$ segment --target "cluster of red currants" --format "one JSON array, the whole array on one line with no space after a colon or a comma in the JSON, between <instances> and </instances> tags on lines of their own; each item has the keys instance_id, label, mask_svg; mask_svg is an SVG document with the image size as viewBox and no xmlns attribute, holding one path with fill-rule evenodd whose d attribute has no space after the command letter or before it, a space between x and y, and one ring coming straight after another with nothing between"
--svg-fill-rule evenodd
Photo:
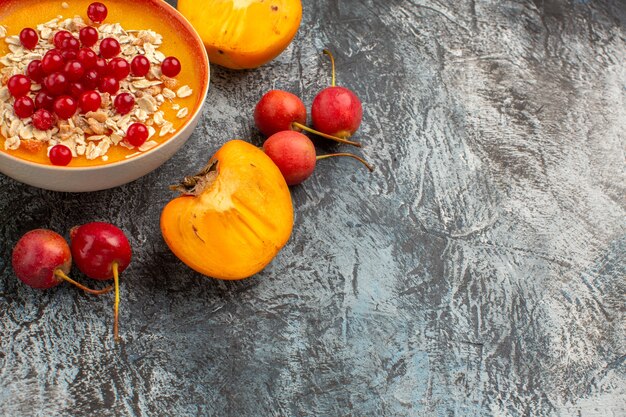
<instances>
[{"instance_id":1,"label":"cluster of red currants","mask_svg":"<svg viewBox=\"0 0 626 417\"><path fill-rule=\"evenodd\" d=\"M254 116L255 122L259 130L268 137L263 146L263 150L279 168L288 185L300 184L313 173L317 160L338 156L347 156L362 162L371 172L374 168L361 158L351 153L337 153L317 156L314 144L308 137L299 132L303 130L340 143L361 147L360 143L348 140L359 128L362 118L362 106L358 97L350 89L335 86L335 67L333 55L329 51L323 50L331 58L332 68L332 86L321 91L315 98L311 107L311 115L314 129L306 126L307 114L306 108L301 99L292 93L280 90L272 90L265 94L255 107Z\"/></svg>"},{"instance_id":2,"label":"cluster of red currants","mask_svg":"<svg viewBox=\"0 0 626 417\"><path fill-rule=\"evenodd\" d=\"M7 84L10 94L15 98L14 109L16 116L22 119L32 117L33 126L39 130L49 130L55 125L56 118L65 120L74 116L78 110L82 113L97 111L102 105L102 92L115 96L113 103L116 112L122 115L129 113L135 104L135 97L126 91L118 94L120 87L120 82L130 75L134 77L144 77L149 73L151 66L150 61L143 55L135 56L130 63L120 55L121 47L116 38L108 37L101 40L99 46L99 55L92 49L99 41L99 32L94 26L86 26L80 30L78 39L68 31L62 30L56 33L53 38L54 48L46 52L42 59L30 61L26 69L26 74L18 74L11 77ZM148 129L141 123L135 123L129 127L125 140L133 146L140 146L148 139ZM72 158L71 151L66 146L58 145L51 149L49 157L54 165L68 165ZM161 63L161 73L168 77L175 77L181 72L181 62L175 57L168 57ZM24 47L31 50L35 49L39 42L38 32L31 28L24 28L20 33L19 38ZM95 2L88 7L87 13L92 22L99 24L105 20L108 10L104 4ZM30 94L32 83L40 84L42 88L32 98Z\"/></svg>"},{"instance_id":3,"label":"cluster of red currants","mask_svg":"<svg viewBox=\"0 0 626 417\"><path fill-rule=\"evenodd\" d=\"M62 236L53 231L45 229L32 230L21 237L13 249L12 258L12 267L18 278L30 287L38 289L49 289L66 281L93 295L101 295L115 289L114 322L114 337L118 339L119 283L119 273L123 272L130 263L132 254L129 242L123 231L110 223L93 222L73 228L70 232L71 244L69 246ZM68 275L73 259L80 271L90 278L101 281L114 279L114 285L100 290L91 289L71 279Z\"/></svg>"}]
</instances>

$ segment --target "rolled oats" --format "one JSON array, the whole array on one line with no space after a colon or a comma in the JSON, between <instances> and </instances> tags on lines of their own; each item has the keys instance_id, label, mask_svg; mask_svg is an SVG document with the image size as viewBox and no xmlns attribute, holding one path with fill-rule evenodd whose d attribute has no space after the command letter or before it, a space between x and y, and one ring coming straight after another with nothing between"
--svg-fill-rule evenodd
<instances>
[{"instance_id":1,"label":"rolled oats","mask_svg":"<svg viewBox=\"0 0 626 417\"><path fill-rule=\"evenodd\" d=\"M168 88L164 88L162 91L162 95L167 99L175 99L176 97L176 93Z\"/></svg>"},{"instance_id":2,"label":"rolled oats","mask_svg":"<svg viewBox=\"0 0 626 417\"><path fill-rule=\"evenodd\" d=\"M177 96L180 98L185 98L191 96L193 93L193 91L189 86L185 85L183 86L177 90Z\"/></svg>"},{"instance_id":3,"label":"rolled oats","mask_svg":"<svg viewBox=\"0 0 626 417\"><path fill-rule=\"evenodd\" d=\"M148 141L139 147L138 148L139 151L144 152L149 150L155 147L155 146L159 144L155 141Z\"/></svg>"},{"instance_id":4,"label":"rolled oats","mask_svg":"<svg viewBox=\"0 0 626 417\"><path fill-rule=\"evenodd\" d=\"M177 114L177 118L185 118L188 114L189 112L187 107L183 107L185 108L180 109Z\"/></svg>"}]
</instances>

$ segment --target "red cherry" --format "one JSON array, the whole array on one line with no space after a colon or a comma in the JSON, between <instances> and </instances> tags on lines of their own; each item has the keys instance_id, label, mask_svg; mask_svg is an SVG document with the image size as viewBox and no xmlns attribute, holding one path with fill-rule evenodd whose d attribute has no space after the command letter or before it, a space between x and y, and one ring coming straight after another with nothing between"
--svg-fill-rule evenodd
<instances>
[{"instance_id":1,"label":"red cherry","mask_svg":"<svg viewBox=\"0 0 626 417\"><path fill-rule=\"evenodd\" d=\"M89 5L87 11L87 16L95 23L102 23L106 19L108 12L107 7L103 4L99 2L94 2Z\"/></svg>"},{"instance_id":2,"label":"red cherry","mask_svg":"<svg viewBox=\"0 0 626 417\"><path fill-rule=\"evenodd\" d=\"M50 149L49 156L50 161L53 165L60 166L67 166L71 161L73 156L71 151L68 147L64 145L59 144L54 146Z\"/></svg>"},{"instance_id":3,"label":"red cherry","mask_svg":"<svg viewBox=\"0 0 626 417\"><path fill-rule=\"evenodd\" d=\"M161 70L163 74L168 77L176 77L181 71L181 63L177 58L173 57L168 57L161 63Z\"/></svg>"},{"instance_id":4,"label":"red cherry","mask_svg":"<svg viewBox=\"0 0 626 417\"><path fill-rule=\"evenodd\" d=\"M35 105L33 101L30 97L26 96L22 96L15 101L14 106L14 111L16 115L20 118L25 118L29 117L33 115L35 109Z\"/></svg>"},{"instance_id":5,"label":"red cherry","mask_svg":"<svg viewBox=\"0 0 626 417\"><path fill-rule=\"evenodd\" d=\"M85 70L90 70L96 66L96 62L98 58L95 52L89 48L83 48L78 51L77 55L77 59L83 66Z\"/></svg>"},{"instance_id":6,"label":"red cherry","mask_svg":"<svg viewBox=\"0 0 626 417\"><path fill-rule=\"evenodd\" d=\"M346 88L337 86L332 86L321 91L314 99L311 108L311 117L314 127L321 132L344 139L348 138L356 132L360 125L362 118L362 106L358 97L350 90Z\"/></svg>"},{"instance_id":7,"label":"red cherry","mask_svg":"<svg viewBox=\"0 0 626 417\"><path fill-rule=\"evenodd\" d=\"M101 98L100 94L95 91L91 90L92 91L87 91L82 94L79 101L80 107L83 113L86 113L92 111L96 111L100 108L101 104Z\"/></svg>"},{"instance_id":8,"label":"red cherry","mask_svg":"<svg viewBox=\"0 0 626 417\"><path fill-rule=\"evenodd\" d=\"M122 115L129 113L132 109L135 103L135 99L131 94L127 93L122 93L115 97L114 104L115 108L118 113Z\"/></svg>"},{"instance_id":9,"label":"red cherry","mask_svg":"<svg viewBox=\"0 0 626 417\"><path fill-rule=\"evenodd\" d=\"M45 109L39 109L33 114L32 118L33 124L36 129L44 131L50 129L53 125L55 121L53 114L49 111Z\"/></svg>"},{"instance_id":10,"label":"red cherry","mask_svg":"<svg viewBox=\"0 0 626 417\"><path fill-rule=\"evenodd\" d=\"M80 48L80 43L77 39L72 36L72 37L65 38L61 43L61 49L64 50L71 50L78 51Z\"/></svg>"},{"instance_id":11,"label":"red cherry","mask_svg":"<svg viewBox=\"0 0 626 417\"><path fill-rule=\"evenodd\" d=\"M12 258L12 266L15 273L20 280L30 287L42 290L52 288L63 282L61 276L69 273L72 264L70 248L64 238L53 231L42 229L35 229L23 235L13 249Z\"/></svg>"},{"instance_id":12,"label":"red cherry","mask_svg":"<svg viewBox=\"0 0 626 417\"><path fill-rule=\"evenodd\" d=\"M40 109L53 110L54 97L49 94L45 91L42 91L38 92L35 98L35 107L36 109Z\"/></svg>"},{"instance_id":13,"label":"red cherry","mask_svg":"<svg viewBox=\"0 0 626 417\"><path fill-rule=\"evenodd\" d=\"M27 76L35 83L41 83L45 74L42 68L40 60L33 60L28 64L26 72Z\"/></svg>"},{"instance_id":14,"label":"red cherry","mask_svg":"<svg viewBox=\"0 0 626 417\"><path fill-rule=\"evenodd\" d=\"M69 95L78 100L82 95L85 91L85 88L81 82L73 82L75 83L71 83L68 89Z\"/></svg>"},{"instance_id":15,"label":"red cherry","mask_svg":"<svg viewBox=\"0 0 626 417\"><path fill-rule=\"evenodd\" d=\"M124 271L131 262L132 252L129 241L122 230L109 223L93 222L72 229L70 233L72 257L79 270L92 279L105 280L114 279L115 287L114 320L114 339L118 339L119 284L119 273Z\"/></svg>"},{"instance_id":16,"label":"red cherry","mask_svg":"<svg viewBox=\"0 0 626 417\"><path fill-rule=\"evenodd\" d=\"M67 90L69 83L66 76L61 73L54 73L47 76L44 80L44 85L45 87L51 95L56 96L62 95Z\"/></svg>"},{"instance_id":17,"label":"red cherry","mask_svg":"<svg viewBox=\"0 0 626 417\"><path fill-rule=\"evenodd\" d=\"M64 60L62 54L55 50L51 50L46 53L42 59L42 63L41 65L43 70L45 74L51 74L55 72L61 71L64 65Z\"/></svg>"},{"instance_id":18,"label":"red cherry","mask_svg":"<svg viewBox=\"0 0 626 417\"><path fill-rule=\"evenodd\" d=\"M301 133L289 130L285 130L274 134L267 139L263 145L263 150L277 166L283 175L288 185L295 185L299 184L309 177L314 171L316 164L316 151L313 142L306 136Z\"/></svg>"},{"instance_id":19,"label":"red cherry","mask_svg":"<svg viewBox=\"0 0 626 417\"><path fill-rule=\"evenodd\" d=\"M85 73L85 69L79 61L75 60L67 63L64 68L64 73L69 81L77 81L81 79Z\"/></svg>"},{"instance_id":20,"label":"red cherry","mask_svg":"<svg viewBox=\"0 0 626 417\"><path fill-rule=\"evenodd\" d=\"M103 76L108 75L109 68L107 62L104 58L100 58L98 57L95 64L94 69L97 71L100 76Z\"/></svg>"},{"instance_id":21,"label":"red cherry","mask_svg":"<svg viewBox=\"0 0 626 417\"><path fill-rule=\"evenodd\" d=\"M55 47L61 49L62 47L62 42L66 39L71 38L73 37L71 33L67 31L63 30L56 33L53 38L53 43Z\"/></svg>"},{"instance_id":22,"label":"red cherry","mask_svg":"<svg viewBox=\"0 0 626 417\"><path fill-rule=\"evenodd\" d=\"M69 96L62 96L57 98L54 102L53 108L58 118L63 119L68 119L72 117L75 113L77 109L78 105L76 100Z\"/></svg>"},{"instance_id":23,"label":"red cherry","mask_svg":"<svg viewBox=\"0 0 626 417\"><path fill-rule=\"evenodd\" d=\"M62 50L60 53L65 63L66 63L72 60L76 60L77 58L77 51L75 50Z\"/></svg>"},{"instance_id":24,"label":"red cherry","mask_svg":"<svg viewBox=\"0 0 626 417\"><path fill-rule=\"evenodd\" d=\"M100 44L100 54L103 58L108 59L112 58L116 56L120 53L121 48L119 43L116 39L112 38L104 38Z\"/></svg>"},{"instance_id":25,"label":"red cherry","mask_svg":"<svg viewBox=\"0 0 626 417\"><path fill-rule=\"evenodd\" d=\"M105 93L105 92L110 94L112 95L116 94L119 89L119 82L114 77L110 77L109 76L102 78L99 82L98 88L101 92Z\"/></svg>"},{"instance_id":26,"label":"red cherry","mask_svg":"<svg viewBox=\"0 0 626 417\"><path fill-rule=\"evenodd\" d=\"M22 44L26 49L33 50L37 46L39 38L37 33L34 29L30 28L24 28L20 33L19 37Z\"/></svg>"},{"instance_id":27,"label":"red cherry","mask_svg":"<svg viewBox=\"0 0 626 417\"><path fill-rule=\"evenodd\" d=\"M281 131L295 130L298 131L302 129L299 126L306 124L306 107L299 97L286 91L280 90L269 90L261 99L257 104L254 111L254 117L255 123L259 130L265 135L269 137Z\"/></svg>"},{"instance_id":28,"label":"red cherry","mask_svg":"<svg viewBox=\"0 0 626 417\"><path fill-rule=\"evenodd\" d=\"M9 91L13 97L18 98L23 96L29 93L31 86L31 82L29 78L24 75L19 74L11 77L7 84Z\"/></svg>"},{"instance_id":29,"label":"red cherry","mask_svg":"<svg viewBox=\"0 0 626 417\"><path fill-rule=\"evenodd\" d=\"M93 70L86 71L82 79L82 82L83 86L87 89L93 89L97 88L100 80L100 76L96 70L92 69Z\"/></svg>"},{"instance_id":30,"label":"red cherry","mask_svg":"<svg viewBox=\"0 0 626 417\"><path fill-rule=\"evenodd\" d=\"M96 44L98 40L98 32L94 27L89 26L82 28L79 32L79 36L80 40L85 47L90 47Z\"/></svg>"},{"instance_id":31,"label":"red cherry","mask_svg":"<svg viewBox=\"0 0 626 417\"><path fill-rule=\"evenodd\" d=\"M118 80L122 80L126 78L129 74L131 69L129 64L124 58L118 57L110 60L108 64L108 73L112 76Z\"/></svg>"},{"instance_id":32,"label":"red cherry","mask_svg":"<svg viewBox=\"0 0 626 417\"><path fill-rule=\"evenodd\" d=\"M138 77L143 77L147 75L150 69L150 62L144 55L139 55L132 59L131 66L131 71L133 76Z\"/></svg>"},{"instance_id":33,"label":"red cherry","mask_svg":"<svg viewBox=\"0 0 626 417\"><path fill-rule=\"evenodd\" d=\"M125 139L129 144L138 147L144 144L148 138L149 134L147 127L141 123L134 123L129 126Z\"/></svg>"}]
</instances>

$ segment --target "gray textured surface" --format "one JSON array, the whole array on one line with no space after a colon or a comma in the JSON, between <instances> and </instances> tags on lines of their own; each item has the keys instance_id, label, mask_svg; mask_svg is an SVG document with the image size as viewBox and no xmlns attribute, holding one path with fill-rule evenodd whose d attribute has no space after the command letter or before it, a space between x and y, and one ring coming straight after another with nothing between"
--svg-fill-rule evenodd
<instances>
[{"instance_id":1,"label":"gray textured surface","mask_svg":"<svg viewBox=\"0 0 626 417\"><path fill-rule=\"evenodd\" d=\"M0 177L0 415L135 415L428 416L529 415L626 416L625 337L626 214L624 156L626 133L626 3L622 1L443 1L306 1L303 24L294 44L275 62L256 71L233 72L214 67L211 88L203 119L188 145L158 171L126 187L87 195L66 195L26 187ZM239 137L261 142L252 124L251 109L263 92L273 87L295 91L308 103L328 81L328 65L319 52L328 45L337 53L339 83L355 90L365 104L364 124L357 137L367 144L362 153L378 166L372 176L350 160L323 161L314 177L293 191L297 222L289 245L261 275L243 282L225 283L206 279L185 268L167 249L157 228L160 209L172 196L166 186L201 166L226 139ZM65 232L73 225L98 219L117 223L130 234L136 255L124 278L121 316L123 343L115 346L111 337L111 297L87 297L66 286L40 293L18 283L7 265L12 245L24 231L41 226Z\"/></svg>"}]
</instances>

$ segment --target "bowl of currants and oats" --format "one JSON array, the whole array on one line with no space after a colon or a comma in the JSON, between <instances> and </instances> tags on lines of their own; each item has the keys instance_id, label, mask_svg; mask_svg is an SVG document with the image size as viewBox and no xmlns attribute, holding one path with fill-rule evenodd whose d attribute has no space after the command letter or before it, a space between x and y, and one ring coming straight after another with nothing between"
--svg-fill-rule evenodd
<instances>
[{"instance_id":1,"label":"bowl of currants and oats","mask_svg":"<svg viewBox=\"0 0 626 417\"><path fill-rule=\"evenodd\" d=\"M202 41L188 22L174 8L159 0L90 2L82 1L0 0L0 172L26 184L55 191L84 192L112 188L132 181L156 169L171 157L188 139L200 118L209 83L209 63Z\"/></svg>"}]
</instances>

